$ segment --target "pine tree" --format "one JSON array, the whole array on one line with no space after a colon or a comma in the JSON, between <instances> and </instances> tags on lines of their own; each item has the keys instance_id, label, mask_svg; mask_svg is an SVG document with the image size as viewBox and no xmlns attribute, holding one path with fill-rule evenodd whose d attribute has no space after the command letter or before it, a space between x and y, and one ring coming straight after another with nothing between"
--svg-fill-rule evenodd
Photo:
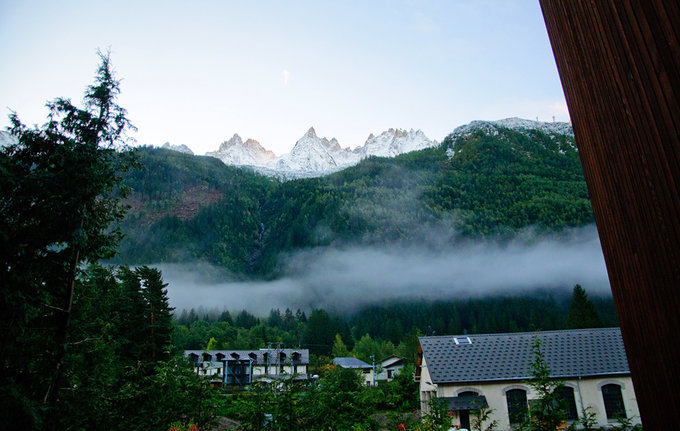
<instances>
[{"instance_id":1,"label":"pine tree","mask_svg":"<svg viewBox=\"0 0 680 431\"><path fill-rule=\"evenodd\" d=\"M143 288L143 295L146 303L145 312L145 321L147 344L146 356L154 364L160 361L165 361L169 359L172 342L173 325L172 318L172 312L173 308L169 307L166 286L167 288L167 284L163 282L161 272L157 269L143 266L135 270L141 281Z\"/></svg>"},{"instance_id":2,"label":"pine tree","mask_svg":"<svg viewBox=\"0 0 680 431\"><path fill-rule=\"evenodd\" d=\"M0 378L0 393L12 393L10 403L19 403L22 407L11 410L15 417L31 410L34 421L37 403L56 408L64 370L64 360L69 340L69 327L77 276L82 270L82 263L112 256L120 236L118 229L109 229L110 223L122 217L125 207L121 204L120 173L129 162L128 153L116 150L124 148L124 130L131 128L124 110L114 102L119 90L119 82L115 79L108 54L100 54L101 63L97 71L94 84L86 90L83 108L78 108L67 99L58 99L48 103L48 121L42 126L26 127L13 112L9 132L18 139L18 143L0 149L0 271L0 325L3 329L0 351L3 372Z\"/></svg>"},{"instance_id":3,"label":"pine tree","mask_svg":"<svg viewBox=\"0 0 680 431\"><path fill-rule=\"evenodd\" d=\"M566 407L561 396L561 392L564 385L561 381L556 380L551 377L551 372L545 360L543 352L541 348L541 341L536 337L532 346L532 351L534 358L530 364L530 369L531 379L528 383L537 395L537 399L531 400L530 416L529 417L532 430L539 431L551 431L557 429L566 420Z\"/></svg>"},{"instance_id":4,"label":"pine tree","mask_svg":"<svg viewBox=\"0 0 680 431\"><path fill-rule=\"evenodd\" d=\"M126 267L122 267L118 269L117 276L121 286L121 292L115 307L116 316L116 320L113 322L118 330L117 334L119 342L120 350L119 354L120 358L133 364L141 360L146 348L146 334L145 327L146 321L145 317L146 305L139 276L136 272Z\"/></svg>"},{"instance_id":5,"label":"pine tree","mask_svg":"<svg viewBox=\"0 0 680 431\"><path fill-rule=\"evenodd\" d=\"M333 343L337 332L332 320L326 311L321 309L315 309L312 312L307 323L306 330L303 337L303 345L309 348L311 353L322 355L330 355Z\"/></svg>"},{"instance_id":6,"label":"pine tree","mask_svg":"<svg viewBox=\"0 0 680 431\"><path fill-rule=\"evenodd\" d=\"M567 328L571 329L592 328L598 328L603 326L602 321L593 303L589 300L586 292L578 283L574 286L572 298L568 314Z\"/></svg>"},{"instance_id":7,"label":"pine tree","mask_svg":"<svg viewBox=\"0 0 680 431\"><path fill-rule=\"evenodd\" d=\"M219 322L225 322L229 324L229 325L233 325L233 321L231 315L228 310L224 310L220 315L218 319ZM184 315L184 310L183 313Z\"/></svg>"}]
</instances>

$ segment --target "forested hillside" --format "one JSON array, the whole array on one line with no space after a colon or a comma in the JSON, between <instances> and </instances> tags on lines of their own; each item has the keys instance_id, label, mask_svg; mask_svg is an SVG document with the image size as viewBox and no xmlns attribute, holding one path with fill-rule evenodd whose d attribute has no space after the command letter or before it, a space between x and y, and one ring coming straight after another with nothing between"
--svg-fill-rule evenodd
<instances>
[{"instance_id":1,"label":"forested hillside","mask_svg":"<svg viewBox=\"0 0 680 431\"><path fill-rule=\"evenodd\" d=\"M210 338L215 338L216 347L226 349L256 349L271 343L309 348L313 354L347 356L334 351L340 349L338 337L342 340L342 345L364 360L369 360L370 356L383 357L396 354L413 360L416 353L416 339L418 335L430 335L520 332L589 327L609 327L619 325L612 298L602 297L588 298L583 289L577 284L572 295L562 291L552 295L541 292L519 296L493 296L471 299L405 302L386 305L369 305L350 315L337 315L321 309L313 309L308 316L304 311L272 309L267 317L259 318L245 310L232 312L226 311L185 310L175 315L177 327L174 342L177 349L203 349Z\"/></svg>"},{"instance_id":2,"label":"forested hillside","mask_svg":"<svg viewBox=\"0 0 680 431\"><path fill-rule=\"evenodd\" d=\"M138 151L141 169L128 173L125 181L134 191L128 201L132 208L122 225L126 237L121 245L118 262L129 264L202 260L225 268L237 274L271 277L276 275L280 253L318 246L357 244L391 244L429 241L434 231L439 241L451 242L468 238L509 236L528 226L544 232L592 223L593 219L585 183L572 136L546 133L536 130L522 132L501 127L492 132L482 130L459 136L449 135L439 147L409 153L393 158L370 158L355 166L326 177L278 182L245 169L225 166L216 159L188 155L163 149L142 148Z\"/></svg>"}]
</instances>

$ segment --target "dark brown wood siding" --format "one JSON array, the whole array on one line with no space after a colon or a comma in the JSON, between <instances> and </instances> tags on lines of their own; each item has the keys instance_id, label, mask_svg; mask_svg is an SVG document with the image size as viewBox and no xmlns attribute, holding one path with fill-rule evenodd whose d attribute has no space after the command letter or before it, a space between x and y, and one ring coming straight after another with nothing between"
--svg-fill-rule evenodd
<instances>
[{"instance_id":1,"label":"dark brown wood siding","mask_svg":"<svg viewBox=\"0 0 680 431\"><path fill-rule=\"evenodd\" d=\"M680 1L674 0L540 0L543 13L568 105L592 203L644 427L650 430L678 429L680 422L680 44Z\"/></svg>"}]
</instances>

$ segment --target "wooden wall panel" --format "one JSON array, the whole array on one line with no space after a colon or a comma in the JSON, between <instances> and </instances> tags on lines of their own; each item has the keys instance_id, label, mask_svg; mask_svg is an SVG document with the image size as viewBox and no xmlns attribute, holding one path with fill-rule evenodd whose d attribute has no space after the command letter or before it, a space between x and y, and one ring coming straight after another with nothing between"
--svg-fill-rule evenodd
<instances>
[{"instance_id":1,"label":"wooden wall panel","mask_svg":"<svg viewBox=\"0 0 680 431\"><path fill-rule=\"evenodd\" d=\"M553 49L570 113L591 199L622 331L644 427L648 430L678 429L680 423L680 2L673 0L540 0L546 25Z\"/></svg>"}]
</instances>

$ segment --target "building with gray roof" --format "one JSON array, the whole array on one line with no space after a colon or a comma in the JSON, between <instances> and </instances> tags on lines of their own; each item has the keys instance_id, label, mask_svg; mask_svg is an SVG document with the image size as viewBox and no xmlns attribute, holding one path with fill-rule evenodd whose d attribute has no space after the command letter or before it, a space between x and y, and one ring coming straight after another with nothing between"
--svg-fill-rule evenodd
<instances>
[{"instance_id":1,"label":"building with gray roof","mask_svg":"<svg viewBox=\"0 0 680 431\"><path fill-rule=\"evenodd\" d=\"M421 409L427 411L431 398L445 398L459 426L469 427L469 413L486 406L492 410L492 419L498 421L501 429L508 429L527 414L531 399L538 397L527 383L531 377L532 347L537 340L552 377L564 382L564 397L568 407L568 420L576 421L585 407L594 412L601 426L608 426L620 414L624 414L635 423L639 422L639 415L625 352L619 328L601 328L528 333L489 334L419 337L419 357L415 376L420 386Z\"/></svg>"},{"instance_id":2,"label":"building with gray roof","mask_svg":"<svg viewBox=\"0 0 680 431\"><path fill-rule=\"evenodd\" d=\"M357 358L353 357L338 357L333 359L333 364L340 367L345 368L360 369L364 370L368 369L372 369L372 365L365 362Z\"/></svg>"},{"instance_id":3,"label":"building with gray roof","mask_svg":"<svg viewBox=\"0 0 680 431\"><path fill-rule=\"evenodd\" d=\"M374 370L373 365L367 363L357 358L353 357L337 357L333 359L333 365L338 366L342 368L360 370L363 376L364 382L365 385L370 386L374 384Z\"/></svg>"}]
</instances>

